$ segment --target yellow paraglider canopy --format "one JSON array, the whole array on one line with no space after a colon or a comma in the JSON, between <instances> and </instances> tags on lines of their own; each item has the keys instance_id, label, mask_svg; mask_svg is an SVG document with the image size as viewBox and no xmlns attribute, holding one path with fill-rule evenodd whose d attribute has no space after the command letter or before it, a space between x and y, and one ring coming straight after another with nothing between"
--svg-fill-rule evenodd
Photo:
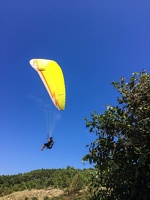
<instances>
[{"instance_id":1,"label":"yellow paraglider canopy","mask_svg":"<svg viewBox=\"0 0 150 200\"><path fill-rule=\"evenodd\" d=\"M52 60L42 59L33 59L31 60L30 61L30 65L37 71L45 86L55 106L60 110L64 110L65 108L66 96L66 92L64 78L63 73L60 67L56 62Z\"/></svg>"}]
</instances>

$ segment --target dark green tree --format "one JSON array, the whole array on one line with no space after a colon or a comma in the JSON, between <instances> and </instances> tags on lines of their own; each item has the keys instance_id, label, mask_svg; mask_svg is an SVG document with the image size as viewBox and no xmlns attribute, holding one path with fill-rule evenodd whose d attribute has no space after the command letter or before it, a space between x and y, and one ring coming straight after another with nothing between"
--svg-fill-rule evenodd
<instances>
[{"instance_id":1,"label":"dark green tree","mask_svg":"<svg viewBox=\"0 0 150 200\"><path fill-rule=\"evenodd\" d=\"M87 161L94 166L96 170L93 173L93 177L91 186L92 192L92 199L96 200L103 199L107 200L111 199L120 200L146 200L150 199L150 74L147 74L145 70L140 73L133 73L132 76L128 82L126 82L125 78L121 78L120 82L112 82L114 88L118 90L120 94L117 100L117 106L113 106L107 105L107 108L104 114L98 114L95 112L90 115L92 119L88 120L85 117L86 123L86 127L88 127L91 132L96 134L96 140L87 146L89 149L89 153L83 157L83 161Z\"/></svg>"}]
</instances>

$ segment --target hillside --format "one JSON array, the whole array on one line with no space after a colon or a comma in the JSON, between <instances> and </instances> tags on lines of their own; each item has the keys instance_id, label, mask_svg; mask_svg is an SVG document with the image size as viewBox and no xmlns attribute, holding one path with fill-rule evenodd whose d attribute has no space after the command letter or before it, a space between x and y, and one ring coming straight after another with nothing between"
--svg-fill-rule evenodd
<instances>
[{"instance_id":1,"label":"hillside","mask_svg":"<svg viewBox=\"0 0 150 200\"><path fill-rule=\"evenodd\" d=\"M2 197L0 197L0 200L23 200L36 199L41 200L45 199L49 199L51 198L60 196L64 194L63 190L57 189L53 189L45 190L43 189L39 190L34 189L30 190L26 190L18 192L15 192L9 195Z\"/></svg>"},{"instance_id":2,"label":"hillside","mask_svg":"<svg viewBox=\"0 0 150 200\"><path fill-rule=\"evenodd\" d=\"M51 196L51 199L69 199L69 197L72 197L78 195L78 199L83 199L84 199L85 193L84 189L87 188L88 185L91 179L91 173L95 169L77 169L68 166L66 169L44 169L36 170L26 173L14 175L4 175L0 176L0 200L12 200L19 200L23 199L25 200L29 199L36 200L44 199L45 200L50 198ZM54 198L61 195L65 196L60 198ZM79 198L79 196L83 197Z\"/></svg>"}]
</instances>

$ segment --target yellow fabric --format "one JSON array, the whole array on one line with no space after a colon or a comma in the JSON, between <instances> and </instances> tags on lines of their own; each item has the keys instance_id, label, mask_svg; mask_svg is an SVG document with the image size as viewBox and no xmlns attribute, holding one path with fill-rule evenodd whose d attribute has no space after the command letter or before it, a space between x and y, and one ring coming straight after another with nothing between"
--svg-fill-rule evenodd
<instances>
[{"instance_id":1,"label":"yellow fabric","mask_svg":"<svg viewBox=\"0 0 150 200\"><path fill-rule=\"evenodd\" d=\"M31 66L38 72L49 94L54 104L59 110L63 110L65 109L66 95L65 85L63 73L60 67L55 61L43 59L32 59L30 62Z\"/></svg>"}]
</instances>

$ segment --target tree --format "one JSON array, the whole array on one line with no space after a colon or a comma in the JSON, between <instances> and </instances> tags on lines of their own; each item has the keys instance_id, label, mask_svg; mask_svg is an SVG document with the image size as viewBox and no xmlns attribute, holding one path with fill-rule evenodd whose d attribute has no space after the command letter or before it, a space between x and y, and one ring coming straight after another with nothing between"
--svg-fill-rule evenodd
<instances>
[{"instance_id":1,"label":"tree","mask_svg":"<svg viewBox=\"0 0 150 200\"><path fill-rule=\"evenodd\" d=\"M81 178L80 174L77 173L74 177L73 176L72 182L70 186L70 191L68 191L72 194L76 193L77 192L83 188L83 182Z\"/></svg>"},{"instance_id":2,"label":"tree","mask_svg":"<svg viewBox=\"0 0 150 200\"><path fill-rule=\"evenodd\" d=\"M97 114L96 112L92 112L90 121L85 118L86 122L86 127L88 127L91 132L96 134L96 140L89 145L89 153L83 157L83 161L87 161L94 166L96 170L93 173L93 177L91 187L93 192L91 199L109 199L122 200L126 199L135 200L146 200L150 199L150 74L147 74L145 70L140 73L133 73L129 81L130 82L125 82L125 78L121 78L120 82L112 82L114 88L118 90L120 94L117 98L118 106L113 106L107 105L107 108L104 114Z\"/></svg>"}]
</instances>

